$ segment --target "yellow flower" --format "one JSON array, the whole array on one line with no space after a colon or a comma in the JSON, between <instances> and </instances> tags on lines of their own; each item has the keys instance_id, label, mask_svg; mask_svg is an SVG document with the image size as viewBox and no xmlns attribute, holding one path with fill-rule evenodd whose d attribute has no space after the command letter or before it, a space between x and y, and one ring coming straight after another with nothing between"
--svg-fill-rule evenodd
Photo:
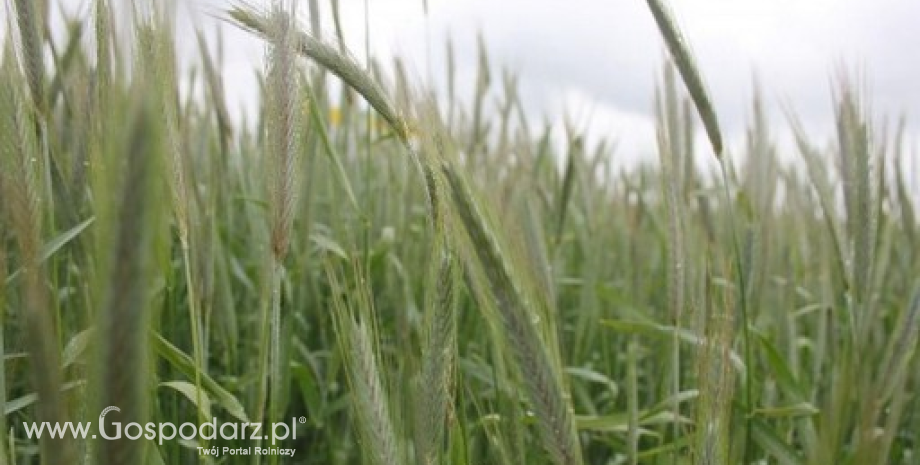
<instances>
[{"instance_id":1,"label":"yellow flower","mask_svg":"<svg viewBox=\"0 0 920 465\"><path fill-rule=\"evenodd\" d=\"M339 126L341 122L341 110L337 107L330 107L328 116L329 124L330 128L335 128Z\"/></svg>"}]
</instances>

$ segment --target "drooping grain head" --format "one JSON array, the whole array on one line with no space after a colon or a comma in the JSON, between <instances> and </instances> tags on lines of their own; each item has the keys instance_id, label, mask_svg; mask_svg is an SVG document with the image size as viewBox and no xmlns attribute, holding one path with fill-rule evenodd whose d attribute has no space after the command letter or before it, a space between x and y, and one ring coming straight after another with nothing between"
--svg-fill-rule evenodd
<instances>
[{"instance_id":1,"label":"drooping grain head","mask_svg":"<svg viewBox=\"0 0 920 465\"><path fill-rule=\"evenodd\" d=\"M721 157L723 146L720 126L707 91L701 76L696 66L694 57L678 26L669 9L662 0L648 0L648 5L668 48L698 110L711 143L716 157Z\"/></svg>"},{"instance_id":2,"label":"drooping grain head","mask_svg":"<svg viewBox=\"0 0 920 465\"><path fill-rule=\"evenodd\" d=\"M326 43L301 31L297 31L294 40L295 47L298 53L315 61L343 80L365 98L370 105L381 114L394 130L400 140L407 141L409 137L409 125L404 116L400 114L373 77L353 58L349 56L341 49ZM244 4L237 4L228 10L229 20L239 27L253 32L270 39L271 21L270 16Z\"/></svg>"}]
</instances>

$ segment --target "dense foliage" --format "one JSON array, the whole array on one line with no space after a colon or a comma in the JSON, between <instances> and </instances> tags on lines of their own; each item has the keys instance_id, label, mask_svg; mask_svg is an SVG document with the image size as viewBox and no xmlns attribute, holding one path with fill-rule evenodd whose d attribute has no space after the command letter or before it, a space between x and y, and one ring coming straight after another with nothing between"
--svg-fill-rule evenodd
<instances>
[{"instance_id":1,"label":"dense foliage","mask_svg":"<svg viewBox=\"0 0 920 465\"><path fill-rule=\"evenodd\" d=\"M680 73L665 68L656 98L658 163L614 170L611 144L589 145L578 127L569 127L566 141L554 140L547 125L527 120L513 75L495 73L483 48L474 96L456 96L453 73L441 100L409 80L397 61L391 86L373 68L356 63L339 45L322 42L282 11L233 6L224 19L265 39L269 52L262 76L261 108L254 123L230 119L214 44L199 35L199 66L188 75L177 68L173 24L160 9L116 21L106 0L96 0L87 16L68 20L66 39L54 41L47 27L47 1L12 0L3 6L15 14L0 56L0 401L0 463L136 463L607 464L906 464L920 461L920 359L918 355L920 247L902 132L875 125L857 89L841 78L831 110L838 136L830 145L817 142L789 115L797 153L781 155L759 99L754 99L745 145L723 149L717 121L691 57L659 1L648 1ZM25 423L95 421L106 406L119 406L106 420L127 423L286 422L297 432L273 446L297 451L293 457L202 454L203 449L269 447L272 439L27 439ZM700 115L715 152L697 154Z\"/></svg>"}]
</instances>

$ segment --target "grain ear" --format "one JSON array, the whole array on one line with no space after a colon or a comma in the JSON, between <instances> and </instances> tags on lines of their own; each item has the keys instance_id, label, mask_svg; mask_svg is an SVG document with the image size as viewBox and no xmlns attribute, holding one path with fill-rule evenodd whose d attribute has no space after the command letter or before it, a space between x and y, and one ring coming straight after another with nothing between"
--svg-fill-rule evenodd
<instances>
[{"instance_id":1,"label":"grain ear","mask_svg":"<svg viewBox=\"0 0 920 465\"><path fill-rule=\"evenodd\" d=\"M703 123L716 157L721 157L723 148L722 134L716 113L713 108L712 103L696 64L691 50L668 7L663 0L647 0L648 5L668 49L691 96Z\"/></svg>"}]
</instances>

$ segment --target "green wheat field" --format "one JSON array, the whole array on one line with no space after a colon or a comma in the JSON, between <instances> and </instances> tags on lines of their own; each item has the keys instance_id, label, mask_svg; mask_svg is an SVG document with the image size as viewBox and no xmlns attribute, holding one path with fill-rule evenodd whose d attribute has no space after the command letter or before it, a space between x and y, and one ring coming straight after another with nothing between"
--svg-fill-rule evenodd
<instances>
[{"instance_id":1,"label":"green wheat field","mask_svg":"<svg viewBox=\"0 0 920 465\"><path fill-rule=\"evenodd\" d=\"M216 45L200 33L194 70L179 68L172 15L159 3L116 21L112 0L92 0L83 15L65 20L66 34L51 34L47 19L55 0L2 0L6 21L0 58L0 464L464 464L698 464L871 465L920 463L920 241L911 181L904 172L905 125L878 125L862 93L844 74L835 79L826 115L836 123L831 144L808 134L789 110L786 128L769 128L760 97L752 99L744 144L724 151L717 112L700 70L664 0L647 0L669 60L661 66L655 96L658 159L652 164L613 169L613 143L594 143L572 126L564 143L555 143L544 121L528 120L513 76L494 67L482 46L474 95L457 95L451 61L448 86L435 93L400 70L387 78L341 46L342 28L316 36L284 7L228 3L215 16L262 39L268 53L260 75L259 109L243 122L230 118ZM245 426L242 435L172 434L161 425L186 425L212 432ZM90 432L119 438L50 434L51 426L91 422ZM793 133L792 153L780 153L776 132ZM193 81L204 89L203 99L179 91Z\"/></svg>"}]
</instances>

